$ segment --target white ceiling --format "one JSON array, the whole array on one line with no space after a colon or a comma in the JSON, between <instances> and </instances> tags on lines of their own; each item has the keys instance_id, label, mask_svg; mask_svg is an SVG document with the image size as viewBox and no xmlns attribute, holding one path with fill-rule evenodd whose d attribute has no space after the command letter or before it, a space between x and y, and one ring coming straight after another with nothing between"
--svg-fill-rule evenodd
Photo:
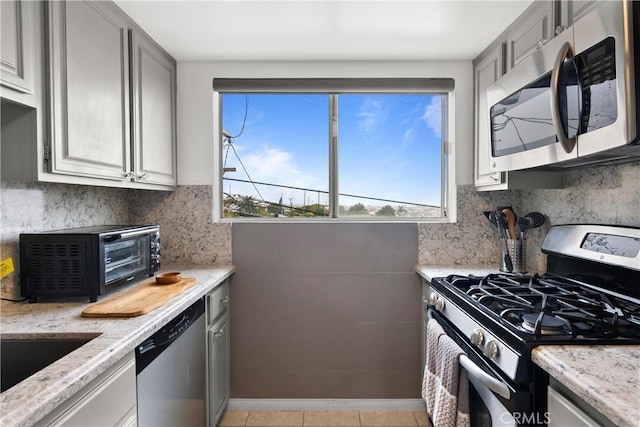
<instances>
[{"instance_id":1,"label":"white ceiling","mask_svg":"<svg viewBox=\"0 0 640 427\"><path fill-rule=\"evenodd\" d=\"M492 1L478 0L202 0L117 0L118 5L174 57L179 61L228 60L469 60L474 58L531 4L531 0Z\"/></svg>"}]
</instances>

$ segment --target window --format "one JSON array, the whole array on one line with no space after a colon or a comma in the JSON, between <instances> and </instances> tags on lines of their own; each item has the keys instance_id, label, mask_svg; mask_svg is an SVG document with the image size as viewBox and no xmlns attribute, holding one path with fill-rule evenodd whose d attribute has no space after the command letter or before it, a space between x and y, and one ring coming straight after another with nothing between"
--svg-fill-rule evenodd
<instances>
[{"instance_id":1,"label":"window","mask_svg":"<svg viewBox=\"0 0 640 427\"><path fill-rule=\"evenodd\" d=\"M214 79L214 88L220 92L220 160L221 216L228 218L254 218L408 220L425 219L441 220L447 218L448 158L446 147L448 124L448 98L452 88L452 80L412 79L378 79L374 81L343 79L319 80L242 80Z\"/></svg>"}]
</instances>

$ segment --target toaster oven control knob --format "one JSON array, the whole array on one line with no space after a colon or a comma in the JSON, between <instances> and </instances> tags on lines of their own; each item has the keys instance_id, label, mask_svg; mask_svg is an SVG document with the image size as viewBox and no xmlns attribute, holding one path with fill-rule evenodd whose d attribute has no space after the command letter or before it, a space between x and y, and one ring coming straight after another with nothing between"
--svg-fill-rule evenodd
<instances>
[{"instance_id":1,"label":"toaster oven control knob","mask_svg":"<svg viewBox=\"0 0 640 427\"><path fill-rule=\"evenodd\" d=\"M484 343L484 336L482 331L478 328L472 331L470 338L471 342L471 343L479 347Z\"/></svg>"},{"instance_id":2,"label":"toaster oven control knob","mask_svg":"<svg viewBox=\"0 0 640 427\"><path fill-rule=\"evenodd\" d=\"M488 341L484 349L484 354L491 359L495 359L498 356L499 352L498 344L496 341L492 340Z\"/></svg>"}]
</instances>

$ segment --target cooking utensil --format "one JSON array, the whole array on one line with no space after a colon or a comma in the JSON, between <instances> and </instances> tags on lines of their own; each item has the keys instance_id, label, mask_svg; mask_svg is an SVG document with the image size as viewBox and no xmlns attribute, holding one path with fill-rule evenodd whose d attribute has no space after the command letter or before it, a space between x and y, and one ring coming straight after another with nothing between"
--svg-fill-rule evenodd
<instances>
[{"instance_id":1,"label":"cooking utensil","mask_svg":"<svg viewBox=\"0 0 640 427\"><path fill-rule=\"evenodd\" d=\"M539 227L544 224L545 220L545 216L542 213L538 212L530 212L525 215L525 217L528 217L532 219L532 224L531 228L535 228Z\"/></svg>"},{"instance_id":2,"label":"cooking utensil","mask_svg":"<svg viewBox=\"0 0 640 427\"><path fill-rule=\"evenodd\" d=\"M503 257L505 266L506 266L507 272L512 272L513 270L513 265L511 257L508 251L506 240L507 239L500 239L501 245L501 249L503 253Z\"/></svg>"},{"instance_id":3,"label":"cooking utensil","mask_svg":"<svg viewBox=\"0 0 640 427\"><path fill-rule=\"evenodd\" d=\"M488 217L491 223L495 224L497 226L499 234L499 238L504 238L504 226L501 218L503 215L501 212L497 211L491 211Z\"/></svg>"},{"instance_id":4,"label":"cooking utensil","mask_svg":"<svg viewBox=\"0 0 640 427\"><path fill-rule=\"evenodd\" d=\"M496 222L499 231L500 237L500 242L502 254L505 266L508 272L513 272L513 264L507 248L506 239L508 238L506 228L508 224L507 216L501 211L498 210L490 213L491 218L489 219Z\"/></svg>"},{"instance_id":5,"label":"cooking utensil","mask_svg":"<svg viewBox=\"0 0 640 427\"><path fill-rule=\"evenodd\" d=\"M533 228L533 218L525 216L518 218L517 224L520 231L520 239L524 239L527 230Z\"/></svg>"},{"instance_id":6,"label":"cooking utensil","mask_svg":"<svg viewBox=\"0 0 640 427\"><path fill-rule=\"evenodd\" d=\"M518 225L520 229L521 238L524 239L528 230L539 227L544 224L545 220L545 216L539 212L531 212L526 214L522 217L518 219Z\"/></svg>"},{"instance_id":7,"label":"cooking utensil","mask_svg":"<svg viewBox=\"0 0 640 427\"><path fill-rule=\"evenodd\" d=\"M505 208L501 212L505 215L508 229L508 232L509 238L513 239L517 239L516 230L515 228L516 224L516 216L512 209Z\"/></svg>"},{"instance_id":8,"label":"cooking utensil","mask_svg":"<svg viewBox=\"0 0 640 427\"><path fill-rule=\"evenodd\" d=\"M497 226L497 224L495 220L495 217L491 215L492 211L484 211L483 213L488 220L495 226Z\"/></svg>"}]
</instances>

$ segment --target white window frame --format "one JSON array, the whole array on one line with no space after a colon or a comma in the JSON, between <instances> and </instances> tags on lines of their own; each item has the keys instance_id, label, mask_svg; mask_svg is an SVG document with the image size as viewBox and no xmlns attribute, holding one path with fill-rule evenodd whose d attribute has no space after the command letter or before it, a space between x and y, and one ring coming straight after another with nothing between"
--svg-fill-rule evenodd
<instances>
[{"instance_id":1,"label":"white window frame","mask_svg":"<svg viewBox=\"0 0 640 427\"><path fill-rule=\"evenodd\" d=\"M455 125L454 80L450 78L392 78L296 79L239 79L213 79L213 93L214 111L218 113L214 120L214 154L213 171L214 175L213 220L217 222L307 222L311 223L326 222L369 222L450 223L456 221L455 148ZM329 194L330 216L325 218L276 218L258 217L254 218L240 217L228 218L223 216L222 145L223 147L221 96L225 93L322 93L330 96L331 111L335 112L336 95L343 93L394 94L409 93L442 95L442 111L447 113L442 125L442 144L441 169L442 173L441 202L441 217L436 218L416 217L388 217L352 218L348 216L338 216L339 204L338 183L339 179L337 142L334 137L335 133L330 128L329 155Z\"/></svg>"}]
</instances>

